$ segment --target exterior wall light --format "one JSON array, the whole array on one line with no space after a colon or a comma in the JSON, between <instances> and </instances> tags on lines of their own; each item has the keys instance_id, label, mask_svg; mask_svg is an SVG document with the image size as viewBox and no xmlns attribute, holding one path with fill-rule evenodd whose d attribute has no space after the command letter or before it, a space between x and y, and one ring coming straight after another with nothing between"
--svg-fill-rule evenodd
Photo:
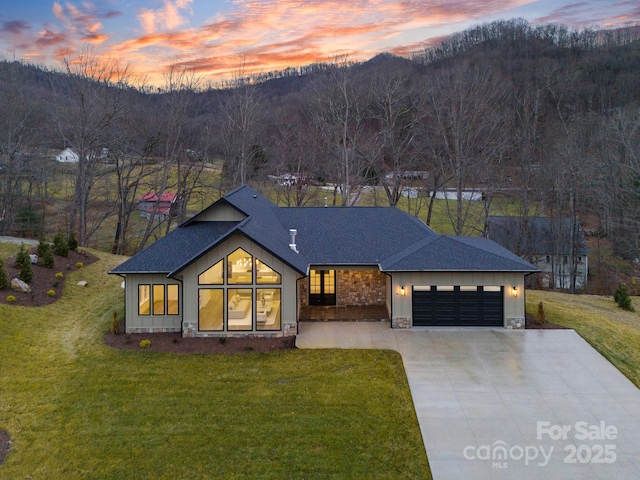
<instances>
[{"instance_id":1,"label":"exterior wall light","mask_svg":"<svg viewBox=\"0 0 640 480\"><path fill-rule=\"evenodd\" d=\"M405 286L403 286L405 285L401 286L400 291L400 295L404 297L406 294Z\"/></svg>"},{"instance_id":2,"label":"exterior wall light","mask_svg":"<svg viewBox=\"0 0 640 480\"><path fill-rule=\"evenodd\" d=\"M512 286L511 291L511 296L515 298L517 298L518 294L518 290L517 286Z\"/></svg>"}]
</instances>

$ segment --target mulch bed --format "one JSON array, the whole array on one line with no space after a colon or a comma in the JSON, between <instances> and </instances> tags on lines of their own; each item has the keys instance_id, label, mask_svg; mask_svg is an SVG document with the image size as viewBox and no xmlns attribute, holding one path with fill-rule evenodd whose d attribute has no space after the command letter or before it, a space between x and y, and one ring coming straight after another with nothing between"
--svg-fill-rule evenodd
<instances>
[{"instance_id":1,"label":"mulch bed","mask_svg":"<svg viewBox=\"0 0 640 480\"><path fill-rule=\"evenodd\" d=\"M259 353L282 350L295 349L295 336L276 338L227 338L221 342L219 338L183 338L180 333L146 333L114 334L109 332L104 335L104 343L109 346L123 350L166 352L184 354L226 354ZM145 339L150 340L151 344L148 348L141 348L138 343ZM123 325L120 321L120 331L123 331Z\"/></svg>"},{"instance_id":2,"label":"mulch bed","mask_svg":"<svg viewBox=\"0 0 640 480\"><path fill-rule=\"evenodd\" d=\"M548 322L543 323L545 324L538 324L536 315L531 314L527 314L525 320L525 329L566 329L566 327L555 324Z\"/></svg>"},{"instance_id":3,"label":"mulch bed","mask_svg":"<svg viewBox=\"0 0 640 480\"><path fill-rule=\"evenodd\" d=\"M11 446L11 442L9 434L4 430L0 429L0 465L4 464L3 463L5 458L9 451Z\"/></svg>"},{"instance_id":4,"label":"mulch bed","mask_svg":"<svg viewBox=\"0 0 640 480\"><path fill-rule=\"evenodd\" d=\"M15 292L9 287L0 291L0 303L24 306L43 306L53 303L61 296L67 274L78 269L77 263L82 262L85 267L97 261L97 257L86 252L70 251L68 257L54 256L54 267L50 269L36 264L32 264L33 278L28 284L32 288L32 293ZM5 260L4 267L9 280L19 277L19 270L14 267L15 256ZM16 302L7 302L6 298L10 295L16 296ZM57 293L54 297L47 296L47 291L52 289ZM55 276L57 272L62 272L64 276L60 279ZM36 247L29 249L29 253L36 253ZM20 248L16 245L16 251Z\"/></svg>"}]
</instances>

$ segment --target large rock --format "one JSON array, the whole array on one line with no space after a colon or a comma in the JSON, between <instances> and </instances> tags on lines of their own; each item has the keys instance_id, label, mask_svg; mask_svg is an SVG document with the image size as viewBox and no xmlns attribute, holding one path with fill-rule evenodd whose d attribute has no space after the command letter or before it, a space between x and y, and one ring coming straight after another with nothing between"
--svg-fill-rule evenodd
<instances>
[{"instance_id":1,"label":"large rock","mask_svg":"<svg viewBox=\"0 0 640 480\"><path fill-rule=\"evenodd\" d=\"M21 280L17 278L13 278L10 285L12 290L19 292L27 293L31 293L32 291L31 287L27 284Z\"/></svg>"}]
</instances>

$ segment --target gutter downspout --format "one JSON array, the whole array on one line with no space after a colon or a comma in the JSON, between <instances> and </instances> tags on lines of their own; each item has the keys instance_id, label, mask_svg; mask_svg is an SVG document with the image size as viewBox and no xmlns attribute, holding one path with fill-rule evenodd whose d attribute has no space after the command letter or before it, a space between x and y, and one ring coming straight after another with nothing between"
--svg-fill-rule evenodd
<instances>
[{"instance_id":1,"label":"gutter downspout","mask_svg":"<svg viewBox=\"0 0 640 480\"><path fill-rule=\"evenodd\" d=\"M388 311L390 324L390 328L393 328L393 324L392 320L393 316L393 304L394 300L393 291L393 276L389 273L385 272L380 269L380 265L379 266L378 265L380 272L389 277L392 291L390 295L391 303L390 301L391 304ZM413 323L413 318L412 320L412 325Z\"/></svg>"},{"instance_id":2,"label":"gutter downspout","mask_svg":"<svg viewBox=\"0 0 640 480\"><path fill-rule=\"evenodd\" d=\"M173 276L168 276L166 277L175 280L179 282L181 287L180 290L182 293L180 301L180 310L182 319L181 322L180 328L181 338L184 338L184 333L183 329L184 321L184 287L183 280L180 279Z\"/></svg>"}]
</instances>

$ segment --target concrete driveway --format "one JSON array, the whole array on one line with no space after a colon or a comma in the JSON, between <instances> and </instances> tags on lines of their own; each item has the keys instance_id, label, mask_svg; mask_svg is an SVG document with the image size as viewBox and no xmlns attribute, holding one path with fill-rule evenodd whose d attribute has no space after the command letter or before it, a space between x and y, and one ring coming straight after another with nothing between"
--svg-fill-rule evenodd
<instances>
[{"instance_id":1,"label":"concrete driveway","mask_svg":"<svg viewBox=\"0 0 640 480\"><path fill-rule=\"evenodd\" d=\"M604 358L572 330L528 330L440 328L416 328L408 330L391 330L388 323L324 322L301 322L297 342L299 348L376 348L397 350L402 356L434 480L487 479L581 479L639 479L640 475L640 391Z\"/></svg>"}]
</instances>

